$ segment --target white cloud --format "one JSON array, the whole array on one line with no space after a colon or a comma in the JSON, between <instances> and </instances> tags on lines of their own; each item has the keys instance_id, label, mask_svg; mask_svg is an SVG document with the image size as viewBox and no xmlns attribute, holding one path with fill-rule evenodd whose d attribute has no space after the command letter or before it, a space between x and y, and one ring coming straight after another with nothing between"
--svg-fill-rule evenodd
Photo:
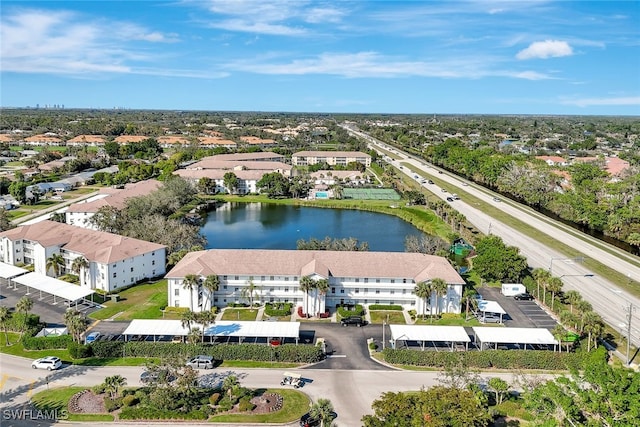
<instances>
[{"instance_id":1,"label":"white cloud","mask_svg":"<svg viewBox=\"0 0 640 427\"><path fill-rule=\"evenodd\" d=\"M566 99L561 101L562 104L569 105L574 105L580 107L603 106L631 106L636 105L640 106L640 96L633 96L629 97L589 98L570 99Z\"/></svg>"},{"instance_id":2,"label":"white cloud","mask_svg":"<svg viewBox=\"0 0 640 427\"><path fill-rule=\"evenodd\" d=\"M560 57L573 55L573 50L567 42L556 40L547 40L539 42L534 42L524 49L517 53L516 58L522 60L538 58L544 59L552 57Z\"/></svg>"}]
</instances>

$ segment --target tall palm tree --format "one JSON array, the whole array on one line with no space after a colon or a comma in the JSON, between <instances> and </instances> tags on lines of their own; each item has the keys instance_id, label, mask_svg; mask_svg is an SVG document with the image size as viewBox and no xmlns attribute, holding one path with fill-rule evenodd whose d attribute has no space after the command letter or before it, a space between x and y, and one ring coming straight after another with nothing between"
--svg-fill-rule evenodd
<instances>
[{"instance_id":1,"label":"tall palm tree","mask_svg":"<svg viewBox=\"0 0 640 427\"><path fill-rule=\"evenodd\" d=\"M545 269L541 268L537 268L532 271L532 278L536 281L537 287L537 299L540 300L540 287L545 286L546 282L552 275Z\"/></svg>"},{"instance_id":2,"label":"tall palm tree","mask_svg":"<svg viewBox=\"0 0 640 427\"><path fill-rule=\"evenodd\" d=\"M246 287L244 287L241 291L242 297L248 301L249 302L250 310L253 311L254 307L254 299L257 287L253 281L254 280L249 280Z\"/></svg>"},{"instance_id":3,"label":"tall palm tree","mask_svg":"<svg viewBox=\"0 0 640 427\"><path fill-rule=\"evenodd\" d=\"M315 288L316 284L316 282L309 276L305 276L300 278L299 285L300 289L305 293L305 314L309 315L308 314L308 295L311 290Z\"/></svg>"},{"instance_id":4,"label":"tall palm tree","mask_svg":"<svg viewBox=\"0 0 640 427\"><path fill-rule=\"evenodd\" d=\"M190 308L193 312L193 290L198 288L200 284L200 279L198 275L194 274L188 274L184 277L182 285L184 289L189 290L190 294Z\"/></svg>"},{"instance_id":5,"label":"tall palm tree","mask_svg":"<svg viewBox=\"0 0 640 427\"><path fill-rule=\"evenodd\" d=\"M71 265L71 270L80 277L84 279L85 273L84 275L85 269L89 268L89 263L87 259L83 256L79 256L74 259ZM82 285L82 281L81 279L81 283Z\"/></svg>"},{"instance_id":6,"label":"tall palm tree","mask_svg":"<svg viewBox=\"0 0 640 427\"><path fill-rule=\"evenodd\" d=\"M196 320L196 315L193 311L190 310L182 312L181 317L181 326L189 331L191 331L191 326Z\"/></svg>"},{"instance_id":7,"label":"tall palm tree","mask_svg":"<svg viewBox=\"0 0 640 427\"><path fill-rule=\"evenodd\" d=\"M593 307L592 306L588 301L584 300L580 300L580 301L576 303L576 308L580 313L580 322L581 322L579 330L581 332L583 332L584 328L584 315L589 312L593 311Z\"/></svg>"},{"instance_id":8,"label":"tall palm tree","mask_svg":"<svg viewBox=\"0 0 640 427\"><path fill-rule=\"evenodd\" d=\"M566 331L562 325L558 324L556 324L556 325L552 331L551 331L553 336L558 340L560 352L562 352L562 342L566 335ZM568 348L567 346L567 350L568 352Z\"/></svg>"},{"instance_id":9,"label":"tall palm tree","mask_svg":"<svg viewBox=\"0 0 640 427\"><path fill-rule=\"evenodd\" d=\"M574 307L578 302L582 300L582 298L581 294L577 291L573 290L568 290L564 295L565 298L570 305L570 309L571 313L573 313L573 309Z\"/></svg>"},{"instance_id":10,"label":"tall palm tree","mask_svg":"<svg viewBox=\"0 0 640 427\"><path fill-rule=\"evenodd\" d=\"M313 404L309 412L312 417L319 419L321 423L321 427L323 427L330 424L332 420L333 416L334 409L332 404L329 399L320 398L317 402Z\"/></svg>"},{"instance_id":11,"label":"tall palm tree","mask_svg":"<svg viewBox=\"0 0 640 427\"><path fill-rule=\"evenodd\" d=\"M323 296L326 295L329 289L329 283L328 279L320 279L316 281L316 287L318 294ZM314 307L315 309L315 304Z\"/></svg>"},{"instance_id":12,"label":"tall palm tree","mask_svg":"<svg viewBox=\"0 0 640 427\"><path fill-rule=\"evenodd\" d=\"M203 327L202 342L204 342L204 337L205 333L211 325L215 324L215 319L216 315L215 311L211 310L207 310L201 312L197 314L196 319L199 323L201 323Z\"/></svg>"},{"instance_id":13,"label":"tall palm tree","mask_svg":"<svg viewBox=\"0 0 640 427\"><path fill-rule=\"evenodd\" d=\"M22 335L26 329L28 321L28 315L33 307L33 300L26 296L22 296L17 302L15 308L17 312L23 314L24 318L23 319L23 323L21 327L20 334Z\"/></svg>"},{"instance_id":14,"label":"tall palm tree","mask_svg":"<svg viewBox=\"0 0 640 427\"><path fill-rule=\"evenodd\" d=\"M0 326L1 326L3 331L4 331L6 342L6 346L10 345L8 337L7 326L7 324L10 318L11 318L11 314L9 310L6 306L0 306Z\"/></svg>"},{"instance_id":15,"label":"tall palm tree","mask_svg":"<svg viewBox=\"0 0 640 427\"><path fill-rule=\"evenodd\" d=\"M423 319L426 315L427 298L430 298L432 291L431 283L423 281L416 284L414 291L417 297L421 298L423 301Z\"/></svg>"},{"instance_id":16,"label":"tall palm tree","mask_svg":"<svg viewBox=\"0 0 640 427\"><path fill-rule=\"evenodd\" d=\"M563 285L563 283L561 279L557 277L553 277L548 281L547 288L551 293L552 297L551 310L552 312L554 310L554 306L555 296L557 293L561 292Z\"/></svg>"},{"instance_id":17,"label":"tall palm tree","mask_svg":"<svg viewBox=\"0 0 640 427\"><path fill-rule=\"evenodd\" d=\"M220 281L218 275L207 275L202 283L203 290L207 291L206 292L207 300L208 303L213 301L213 296L215 292L219 290Z\"/></svg>"},{"instance_id":18,"label":"tall palm tree","mask_svg":"<svg viewBox=\"0 0 640 427\"><path fill-rule=\"evenodd\" d=\"M587 351L590 351L590 348L592 340L592 334L595 342L603 330L602 320L598 314L592 311L584 313L583 319L583 325L584 329L588 334L588 346Z\"/></svg>"},{"instance_id":19,"label":"tall palm tree","mask_svg":"<svg viewBox=\"0 0 640 427\"><path fill-rule=\"evenodd\" d=\"M76 310L70 309L65 312L64 317L64 323L67 328L68 332L73 336L74 341L80 343L82 334L87 330L87 324L82 314Z\"/></svg>"},{"instance_id":20,"label":"tall palm tree","mask_svg":"<svg viewBox=\"0 0 640 427\"><path fill-rule=\"evenodd\" d=\"M53 253L46 261L46 270L47 272L51 269L53 273L53 277L58 277L65 264L65 261L61 254Z\"/></svg>"},{"instance_id":21,"label":"tall palm tree","mask_svg":"<svg viewBox=\"0 0 640 427\"><path fill-rule=\"evenodd\" d=\"M436 300L436 309L438 316L440 313L440 308L439 297L446 297L448 289L448 285L444 279L438 278L434 278L431 282L433 290L435 294Z\"/></svg>"}]
</instances>

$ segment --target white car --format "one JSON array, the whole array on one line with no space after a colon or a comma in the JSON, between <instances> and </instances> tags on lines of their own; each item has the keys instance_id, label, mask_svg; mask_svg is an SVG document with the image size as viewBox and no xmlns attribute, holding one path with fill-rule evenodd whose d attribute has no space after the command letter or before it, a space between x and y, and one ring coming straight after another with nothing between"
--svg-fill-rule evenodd
<instances>
[{"instance_id":1,"label":"white car","mask_svg":"<svg viewBox=\"0 0 640 427\"><path fill-rule=\"evenodd\" d=\"M62 366L62 362L58 357L52 356L48 356L43 358L38 359L32 362L32 369L45 369L50 371L58 369Z\"/></svg>"}]
</instances>

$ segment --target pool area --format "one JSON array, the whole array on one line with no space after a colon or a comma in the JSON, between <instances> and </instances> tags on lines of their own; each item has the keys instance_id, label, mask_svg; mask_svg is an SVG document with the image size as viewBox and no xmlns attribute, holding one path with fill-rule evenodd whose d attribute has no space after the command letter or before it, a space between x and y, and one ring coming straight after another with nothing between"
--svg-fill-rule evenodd
<instances>
[{"instance_id":1,"label":"pool area","mask_svg":"<svg viewBox=\"0 0 640 427\"><path fill-rule=\"evenodd\" d=\"M315 193L315 198L318 199L329 199L328 192L324 191L318 191L316 192Z\"/></svg>"}]
</instances>

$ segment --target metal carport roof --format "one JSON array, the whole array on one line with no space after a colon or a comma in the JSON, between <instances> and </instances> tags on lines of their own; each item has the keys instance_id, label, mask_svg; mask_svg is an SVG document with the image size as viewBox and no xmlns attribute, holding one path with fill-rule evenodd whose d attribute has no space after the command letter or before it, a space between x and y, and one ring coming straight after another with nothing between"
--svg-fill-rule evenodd
<instances>
[{"instance_id":1,"label":"metal carport roof","mask_svg":"<svg viewBox=\"0 0 640 427\"><path fill-rule=\"evenodd\" d=\"M299 322L278 322L248 321L218 321L213 325L208 327L204 332L204 336L229 337L261 337L270 338L274 337L287 338L298 338L300 325ZM163 335L186 336L189 332L188 328L182 327L182 320L144 319L133 319L122 335ZM201 324L194 323L191 328L198 327L202 329Z\"/></svg>"},{"instance_id":2,"label":"metal carport roof","mask_svg":"<svg viewBox=\"0 0 640 427\"><path fill-rule=\"evenodd\" d=\"M480 300L478 303L478 310L482 312L494 313L498 313L502 315L506 314L506 312L497 301Z\"/></svg>"},{"instance_id":3,"label":"metal carport roof","mask_svg":"<svg viewBox=\"0 0 640 427\"><path fill-rule=\"evenodd\" d=\"M558 341L553 336L549 330L544 328L506 328L484 327L472 327L476 338L480 343L480 350L485 343L493 343L497 345L498 343L507 344L517 344L528 345L557 345Z\"/></svg>"},{"instance_id":4,"label":"metal carport roof","mask_svg":"<svg viewBox=\"0 0 640 427\"><path fill-rule=\"evenodd\" d=\"M453 343L465 343L465 347L471 340L464 327L460 326L443 326L421 325L400 325L393 324L389 325L391 332L391 337L394 343L394 348L397 348L396 341L400 340L409 341L417 341L422 343L422 348L424 351L424 342L448 342L452 343L451 349L453 350Z\"/></svg>"},{"instance_id":5,"label":"metal carport roof","mask_svg":"<svg viewBox=\"0 0 640 427\"><path fill-rule=\"evenodd\" d=\"M0 278L8 279L28 273L30 271L25 269L1 262L0 263Z\"/></svg>"},{"instance_id":6,"label":"metal carport roof","mask_svg":"<svg viewBox=\"0 0 640 427\"><path fill-rule=\"evenodd\" d=\"M44 275L37 273L29 273L24 275L13 278L12 282L26 286L28 290L33 289L50 294L73 302L95 293L94 290L76 285Z\"/></svg>"}]
</instances>

